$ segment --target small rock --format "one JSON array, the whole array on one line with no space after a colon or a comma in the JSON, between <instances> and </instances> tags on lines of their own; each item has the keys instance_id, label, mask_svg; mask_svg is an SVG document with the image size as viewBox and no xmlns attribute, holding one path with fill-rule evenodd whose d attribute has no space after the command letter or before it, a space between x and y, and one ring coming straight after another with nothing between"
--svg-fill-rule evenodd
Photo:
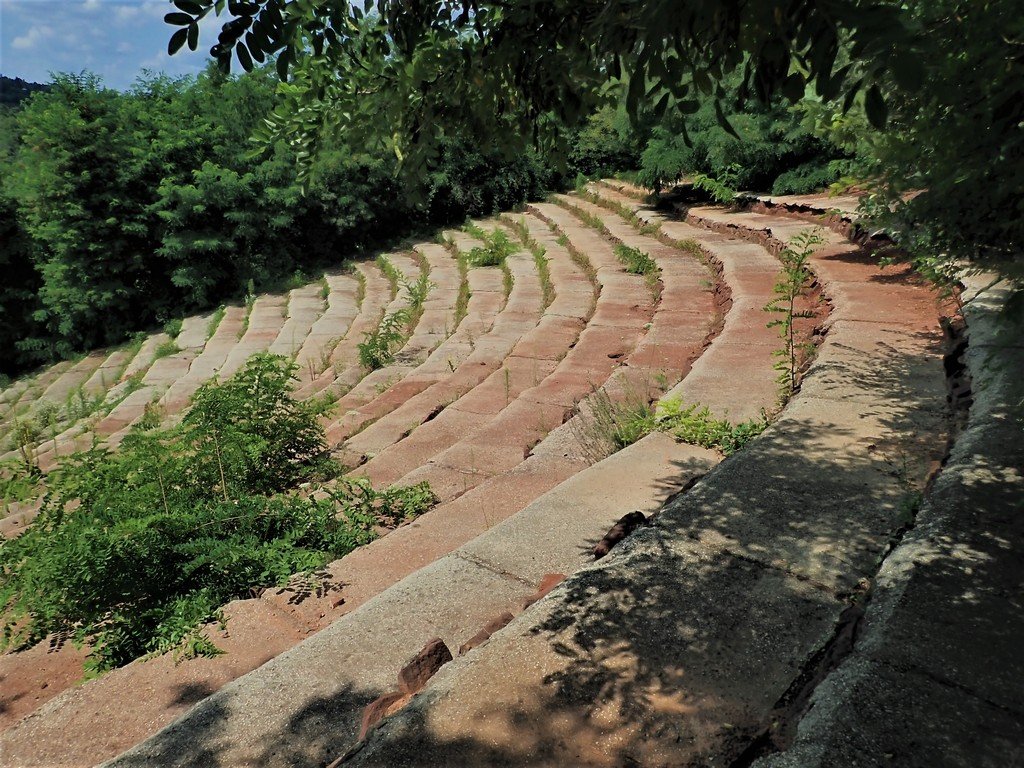
<instances>
[{"instance_id":1,"label":"small rock","mask_svg":"<svg viewBox=\"0 0 1024 768\"><path fill-rule=\"evenodd\" d=\"M525 610L542 598L566 578L565 574L557 573L550 573L542 577L536 592L532 595L520 602L520 606L521 610Z\"/></svg>"},{"instance_id":2,"label":"small rock","mask_svg":"<svg viewBox=\"0 0 1024 768\"><path fill-rule=\"evenodd\" d=\"M358 738L361 742L379 722L404 706L412 697L412 693L404 693L397 691L390 691L380 696L368 705L364 710L360 731Z\"/></svg>"},{"instance_id":3,"label":"small rock","mask_svg":"<svg viewBox=\"0 0 1024 768\"><path fill-rule=\"evenodd\" d=\"M615 524L595 547L593 551L595 560L600 559L608 554L614 546L647 521L643 512L635 511L624 516Z\"/></svg>"},{"instance_id":4,"label":"small rock","mask_svg":"<svg viewBox=\"0 0 1024 768\"><path fill-rule=\"evenodd\" d=\"M414 659L407 664L398 674L399 687L402 692L411 694L420 691L434 674L445 664L453 659L452 654L441 638L435 638L427 643Z\"/></svg>"},{"instance_id":5,"label":"small rock","mask_svg":"<svg viewBox=\"0 0 1024 768\"><path fill-rule=\"evenodd\" d=\"M487 625L471 638L459 647L459 655L463 655L484 642L495 632L503 628L513 619L513 615L509 612L505 612L490 621Z\"/></svg>"}]
</instances>

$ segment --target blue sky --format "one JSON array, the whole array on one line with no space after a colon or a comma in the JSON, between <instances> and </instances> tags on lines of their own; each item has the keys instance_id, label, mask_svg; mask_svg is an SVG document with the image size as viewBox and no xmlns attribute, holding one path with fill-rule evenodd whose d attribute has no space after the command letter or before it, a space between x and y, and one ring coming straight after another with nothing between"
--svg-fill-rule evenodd
<instances>
[{"instance_id":1,"label":"blue sky","mask_svg":"<svg viewBox=\"0 0 1024 768\"><path fill-rule=\"evenodd\" d=\"M216 42L219 23L211 14L202 24L198 51L193 53L184 48L172 57L167 55L167 41L174 29L163 22L163 15L173 9L168 0L0 0L0 74L38 82L49 82L49 72L90 70L100 75L108 86L122 89L130 85L141 70L146 68L174 75L197 73L206 65L208 49Z\"/></svg>"}]
</instances>

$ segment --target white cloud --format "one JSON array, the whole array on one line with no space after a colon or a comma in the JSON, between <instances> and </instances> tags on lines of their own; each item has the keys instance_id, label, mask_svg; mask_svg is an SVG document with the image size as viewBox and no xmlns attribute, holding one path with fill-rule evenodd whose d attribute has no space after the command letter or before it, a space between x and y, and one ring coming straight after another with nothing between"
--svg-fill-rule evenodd
<instances>
[{"instance_id":1,"label":"white cloud","mask_svg":"<svg viewBox=\"0 0 1024 768\"><path fill-rule=\"evenodd\" d=\"M144 0L128 4L119 4L115 7L113 16L115 23L120 25L130 23L145 17L153 17L162 18L169 11L176 10L162 0Z\"/></svg>"},{"instance_id":2,"label":"white cloud","mask_svg":"<svg viewBox=\"0 0 1024 768\"><path fill-rule=\"evenodd\" d=\"M30 28L24 35L14 38L11 44L12 48L19 50L31 50L35 48L44 40L52 36L53 32L52 28L44 25L37 25Z\"/></svg>"}]
</instances>

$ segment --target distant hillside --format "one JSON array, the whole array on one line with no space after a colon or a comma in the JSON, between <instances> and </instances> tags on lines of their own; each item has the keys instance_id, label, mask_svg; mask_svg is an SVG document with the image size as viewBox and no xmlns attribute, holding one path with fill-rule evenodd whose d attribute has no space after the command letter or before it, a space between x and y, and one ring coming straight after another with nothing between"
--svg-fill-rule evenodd
<instances>
[{"instance_id":1,"label":"distant hillside","mask_svg":"<svg viewBox=\"0 0 1024 768\"><path fill-rule=\"evenodd\" d=\"M20 78L10 78L0 75L0 106L16 106L35 92L49 90L48 85L25 81Z\"/></svg>"}]
</instances>

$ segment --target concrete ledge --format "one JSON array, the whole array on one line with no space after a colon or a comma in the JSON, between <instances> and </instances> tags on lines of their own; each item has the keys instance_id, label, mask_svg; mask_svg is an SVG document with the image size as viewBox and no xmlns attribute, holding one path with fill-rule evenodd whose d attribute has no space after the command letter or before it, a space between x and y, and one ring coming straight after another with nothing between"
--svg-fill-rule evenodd
<instances>
[{"instance_id":1,"label":"concrete ledge","mask_svg":"<svg viewBox=\"0 0 1024 768\"><path fill-rule=\"evenodd\" d=\"M345 764L359 766L496 765L729 765L772 729L779 712L797 701L847 620L849 603L866 588L905 519L912 488L921 487L944 448L942 410L943 371L933 345L939 329L917 287L908 287L915 316L894 331L882 372L863 377L865 328L849 324L825 341L831 356L808 377L804 388L772 428L740 454L725 462L662 511L654 528L636 534L606 561L581 571L493 637L488 644L445 668L423 695L383 724ZM775 238L800 226L753 214L739 214L721 220L724 230ZM870 274L843 245L815 263L826 285L852 272ZM871 322L871 308L859 304L848 311L850 321ZM922 374L899 391L891 391L908 368ZM902 310L899 286L886 286Z\"/></svg>"},{"instance_id":2,"label":"concrete ledge","mask_svg":"<svg viewBox=\"0 0 1024 768\"><path fill-rule=\"evenodd\" d=\"M676 443L664 434L654 434L576 475L511 518L452 553L410 575L307 640L202 701L185 716L109 764L119 766L165 765L169 766L234 765L288 766L329 761L354 743L363 707L390 688L399 669L431 638L440 636L454 650L500 613L513 609L534 591L540 576L549 572L571 573L592 560L590 549L617 518L634 509L655 510L688 481L710 470L720 458L712 451Z\"/></svg>"},{"instance_id":3,"label":"concrete ledge","mask_svg":"<svg viewBox=\"0 0 1024 768\"><path fill-rule=\"evenodd\" d=\"M1024 398L1024 351L1005 342L1021 338L1021 327L997 315L1010 290L1002 286L966 306L970 345L966 359L972 376L974 401L967 428L959 435L947 463L917 515L916 524L881 567L865 618L863 634L851 656L817 688L791 746L756 762L759 768L814 768L830 766L1010 766L1024 762L1024 658L1019 650L1024 628L1024 448L1020 409Z\"/></svg>"}]
</instances>

